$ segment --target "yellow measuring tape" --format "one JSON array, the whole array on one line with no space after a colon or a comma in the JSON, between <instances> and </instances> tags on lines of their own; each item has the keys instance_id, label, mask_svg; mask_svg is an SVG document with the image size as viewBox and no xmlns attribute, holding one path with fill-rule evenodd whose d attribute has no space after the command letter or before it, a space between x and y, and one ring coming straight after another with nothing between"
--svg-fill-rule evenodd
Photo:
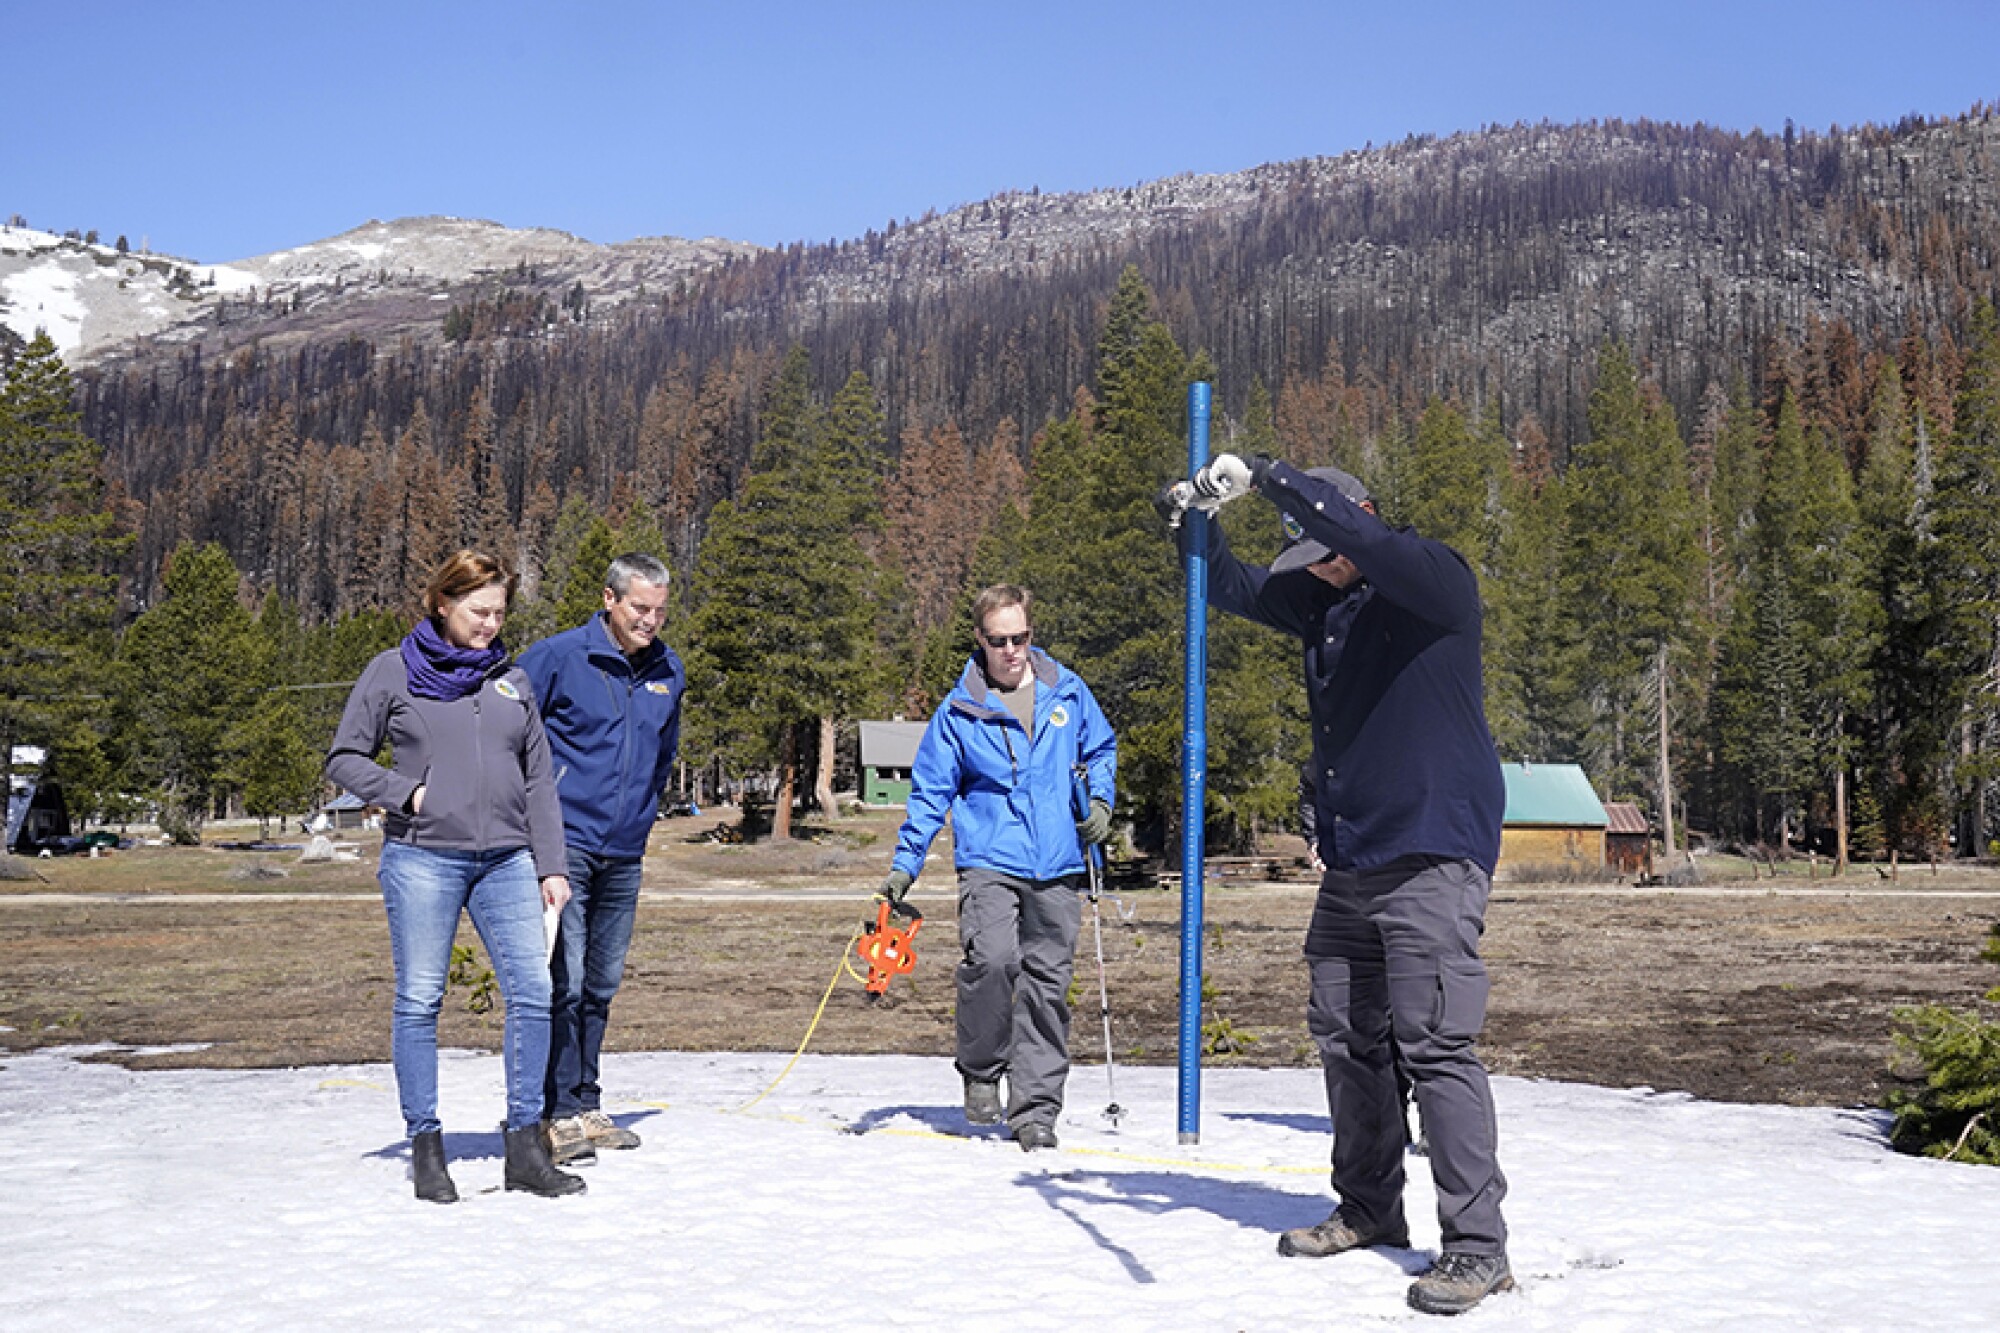
<instances>
[{"instance_id":1,"label":"yellow measuring tape","mask_svg":"<svg viewBox=\"0 0 2000 1333\"><path fill-rule=\"evenodd\" d=\"M836 985L844 973L865 985L865 979L855 972L848 960L848 954L860 936L862 928L858 927L842 947L840 964L830 980L812 1019L798 1047L779 1075L757 1096L732 1111L737 1114L746 1112L759 1103L784 1081L805 1051L817 1028Z\"/></svg>"},{"instance_id":2,"label":"yellow measuring tape","mask_svg":"<svg viewBox=\"0 0 2000 1333\"><path fill-rule=\"evenodd\" d=\"M1322 1175L1327 1168L1200 1161L1192 1161L1182 1158L1151 1156L1110 1149L1071 1146L1061 1151L1078 1155L1106 1158L1130 1163L1227 1172L1311 1175ZM866 980L852 967L849 956L862 931L859 926L843 945L840 963L829 982L800 1044L777 1077L757 1096L735 1108L715 1108L719 1113L740 1115L749 1112L781 1084L802 1057L843 974L866 986ZM942 1140L957 1143L971 1143L979 1140L931 1130L886 1128L869 1131L898 1137ZM777 1118L801 1124L815 1123L802 1117L786 1116Z\"/></svg>"}]
</instances>

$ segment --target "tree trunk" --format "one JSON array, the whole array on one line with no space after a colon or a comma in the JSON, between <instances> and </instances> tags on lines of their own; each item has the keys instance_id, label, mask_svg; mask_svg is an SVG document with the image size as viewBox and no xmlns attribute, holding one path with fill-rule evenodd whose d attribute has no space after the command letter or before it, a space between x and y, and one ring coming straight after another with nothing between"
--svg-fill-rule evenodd
<instances>
[{"instance_id":1,"label":"tree trunk","mask_svg":"<svg viewBox=\"0 0 2000 1333\"><path fill-rule=\"evenodd\" d=\"M786 840L791 837L791 816L797 775L797 730L795 725L789 723L784 726L780 772L779 789L775 797L772 815L772 833L774 839Z\"/></svg>"},{"instance_id":2,"label":"tree trunk","mask_svg":"<svg viewBox=\"0 0 2000 1333\"><path fill-rule=\"evenodd\" d=\"M1961 813L1959 846L1955 849L1958 857L1976 856L1983 839L1983 782L1976 779L1972 785L1970 809ZM1973 723L1968 716L1961 723L1961 767L1969 767L1974 752Z\"/></svg>"},{"instance_id":3,"label":"tree trunk","mask_svg":"<svg viewBox=\"0 0 2000 1333\"><path fill-rule=\"evenodd\" d=\"M1836 848L1833 874L1835 878L1841 877L1847 869L1849 860L1849 834L1847 804L1847 777L1844 757L1836 768L1834 796L1834 816L1836 839Z\"/></svg>"},{"instance_id":4,"label":"tree trunk","mask_svg":"<svg viewBox=\"0 0 2000 1333\"><path fill-rule=\"evenodd\" d=\"M824 817L830 820L839 816L834 796L833 777L836 760L836 733L835 718L824 715L819 721L819 739L818 760L815 785L815 797Z\"/></svg>"},{"instance_id":5,"label":"tree trunk","mask_svg":"<svg viewBox=\"0 0 2000 1333\"><path fill-rule=\"evenodd\" d=\"M1676 843L1673 819L1673 794L1670 751L1670 731L1668 709L1668 648L1662 641L1658 657L1659 796L1664 857L1669 862L1675 855Z\"/></svg>"}]
</instances>

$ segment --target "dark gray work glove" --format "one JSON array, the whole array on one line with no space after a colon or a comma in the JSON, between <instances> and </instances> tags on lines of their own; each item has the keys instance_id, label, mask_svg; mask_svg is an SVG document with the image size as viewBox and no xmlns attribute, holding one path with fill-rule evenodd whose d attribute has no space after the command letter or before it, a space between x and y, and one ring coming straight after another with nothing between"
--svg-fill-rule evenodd
<instances>
[{"instance_id":1,"label":"dark gray work glove","mask_svg":"<svg viewBox=\"0 0 2000 1333\"><path fill-rule=\"evenodd\" d=\"M1113 811L1108 803L1099 798L1091 798L1089 815L1083 820L1075 821L1080 841L1086 845L1102 844L1109 836Z\"/></svg>"},{"instance_id":2,"label":"dark gray work glove","mask_svg":"<svg viewBox=\"0 0 2000 1333\"><path fill-rule=\"evenodd\" d=\"M889 902L900 909L914 882L914 877L904 870L894 868L885 879L878 892L877 897Z\"/></svg>"}]
</instances>

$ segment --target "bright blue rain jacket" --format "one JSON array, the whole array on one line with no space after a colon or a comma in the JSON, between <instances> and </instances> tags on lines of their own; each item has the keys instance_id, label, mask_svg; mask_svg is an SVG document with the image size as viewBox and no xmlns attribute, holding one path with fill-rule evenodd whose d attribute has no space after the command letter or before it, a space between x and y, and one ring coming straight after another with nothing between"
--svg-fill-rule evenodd
<instances>
[{"instance_id":1,"label":"bright blue rain jacket","mask_svg":"<svg viewBox=\"0 0 2000 1333\"><path fill-rule=\"evenodd\" d=\"M1073 765L1086 764L1088 797L1115 805L1116 740L1110 725L1083 680L1038 649L1032 649L1029 662L1036 681L1033 740L1002 702L990 695L978 658L970 659L956 687L931 718L914 759L911 794L893 865L915 877L921 872L930 843L951 814L957 868L982 868L1027 880L1046 881L1084 872L1073 798Z\"/></svg>"}]
</instances>

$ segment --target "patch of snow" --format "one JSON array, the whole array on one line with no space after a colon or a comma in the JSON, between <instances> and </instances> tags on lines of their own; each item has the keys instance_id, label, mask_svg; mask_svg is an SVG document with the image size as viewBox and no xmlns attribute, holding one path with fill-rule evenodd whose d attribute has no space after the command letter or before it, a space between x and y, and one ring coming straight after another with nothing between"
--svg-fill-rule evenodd
<instances>
[{"instance_id":1,"label":"patch of snow","mask_svg":"<svg viewBox=\"0 0 2000 1333\"><path fill-rule=\"evenodd\" d=\"M225 265L213 265L192 270L198 282L213 282L217 291L226 295L234 295L254 289L263 284L257 275L241 268Z\"/></svg>"},{"instance_id":2,"label":"patch of snow","mask_svg":"<svg viewBox=\"0 0 2000 1333\"><path fill-rule=\"evenodd\" d=\"M62 243L62 238L54 234L35 229L0 225L0 252L17 253L30 253L55 248Z\"/></svg>"},{"instance_id":3,"label":"patch of snow","mask_svg":"<svg viewBox=\"0 0 2000 1333\"><path fill-rule=\"evenodd\" d=\"M70 353L81 345L83 324L88 310L78 291L79 276L54 259L48 259L0 280L0 298L4 298L4 308L0 308L0 320L25 341L33 338L38 331L45 330L61 353Z\"/></svg>"},{"instance_id":4,"label":"patch of snow","mask_svg":"<svg viewBox=\"0 0 2000 1333\"><path fill-rule=\"evenodd\" d=\"M1024 1156L1000 1131L965 1128L958 1075L945 1058L807 1056L779 1082L784 1055L613 1052L604 1062L605 1109L645 1139L638 1151L602 1153L582 1196L552 1201L501 1191L501 1058L447 1050L439 1068L447 1150L463 1202L447 1209L414 1201L392 1071L382 1064L297 1069L131 1072L74 1048L4 1056L0 1077L0 1232L9 1238L0 1320L7 1328L419 1327L482 1329L590 1324L612 1328L1068 1330L1278 1330L1436 1323L1405 1308L1404 1289L1437 1252L1436 1200L1425 1159L1407 1158L1412 1250L1375 1250L1318 1261L1279 1257L1275 1234L1328 1212L1323 1086L1317 1070L1206 1070L1200 1144L1177 1143L1174 1069L1120 1068L1117 1093L1130 1114L1115 1130L1098 1114L1107 1088L1101 1067L1074 1069L1056 1151ZM1516 1291L1491 1297L1465 1326L1509 1330L1992 1328L2000 1289L1977 1248L2000 1227L1996 1169L1904 1157L1887 1150L1881 1113L1707 1103L1677 1095L1495 1078Z\"/></svg>"}]
</instances>

